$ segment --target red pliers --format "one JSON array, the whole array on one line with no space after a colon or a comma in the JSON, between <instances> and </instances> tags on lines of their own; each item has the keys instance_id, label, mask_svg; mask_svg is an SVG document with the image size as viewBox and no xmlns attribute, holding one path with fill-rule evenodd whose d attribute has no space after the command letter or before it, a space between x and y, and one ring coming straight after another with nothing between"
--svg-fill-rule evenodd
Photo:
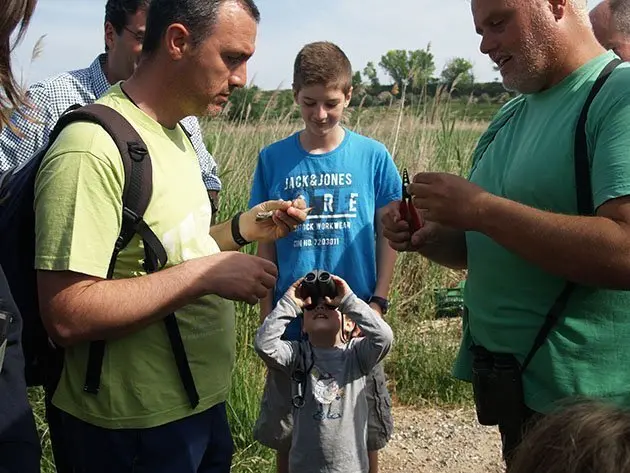
<instances>
[{"instance_id":1,"label":"red pliers","mask_svg":"<svg viewBox=\"0 0 630 473\"><path fill-rule=\"evenodd\" d=\"M407 191L407 187L410 183L408 173L406 168L404 168L402 174L402 200L399 209L402 219L409 223L412 233L423 227L424 223L422 218L417 210L412 203L411 196Z\"/></svg>"}]
</instances>

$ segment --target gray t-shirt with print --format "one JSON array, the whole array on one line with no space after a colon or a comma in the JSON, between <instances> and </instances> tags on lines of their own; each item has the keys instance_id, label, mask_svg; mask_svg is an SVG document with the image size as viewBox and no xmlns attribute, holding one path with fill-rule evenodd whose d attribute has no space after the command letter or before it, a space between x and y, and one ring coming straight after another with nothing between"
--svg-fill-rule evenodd
<instances>
[{"instance_id":1,"label":"gray t-shirt with print","mask_svg":"<svg viewBox=\"0 0 630 473\"><path fill-rule=\"evenodd\" d=\"M291 376L301 365L310 370L306 378L303 407L293 409L293 423L292 444L289 456L290 471L304 473L368 473L367 436L368 407L364 393L366 376L387 354L393 342L393 334L390 326L364 302L351 293L342 302L340 310L360 327L363 335L343 345L329 348L316 348L306 341L282 341L281 337L286 327L298 314L298 309L292 300L286 296L280 300L258 331L255 342L256 351L270 368L281 369Z\"/></svg>"}]
</instances>

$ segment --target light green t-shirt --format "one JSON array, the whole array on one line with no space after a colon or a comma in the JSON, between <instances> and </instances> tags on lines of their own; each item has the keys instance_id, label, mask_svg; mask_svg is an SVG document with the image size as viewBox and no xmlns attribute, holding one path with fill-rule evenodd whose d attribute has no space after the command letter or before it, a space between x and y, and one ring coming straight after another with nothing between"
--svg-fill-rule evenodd
<instances>
[{"instance_id":1,"label":"light green t-shirt","mask_svg":"<svg viewBox=\"0 0 630 473\"><path fill-rule=\"evenodd\" d=\"M106 428L146 428L165 424L205 410L225 400L228 394L235 349L234 310L232 303L217 296L206 296L175 312L200 400L196 409L191 409L177 370L164 323L157 322L129 336L107 341L99 394L95 395L83 392L89 343L83 343L67 349L62 377L53 401L57 407L86 422ZM41 270L72 271L105 279L116 238L121 226L124 171L119 152L110 136L98 125L83 122L68 125L45 156L36 180L35 197L36 227L36 267ZM169 267L194 258L215 254L221 250L209 234L211 211L195 151L180 126L172 130L163 127L131 103L117 85L98 101L117 110L131 122L145 142L152 158L153 176L153 194L144 219L165 246ZM145 255L137 235L118 258L114 275L115 279L141 276L145 274L140 263ZM150 293L138 297L152 297Z\"/></svg>"},{"instance_id":2,"label":"light green t-shirt","mask_svg":"<svg viewBox=\"0 0 630 473\"><path fill-rule=\"evenodd\" d=\"M598 74L614 56L610 51L587 63L554 87L540 93L517 97L503 108L479 142L479 150L488 142L507 113L515 112L496 135L483 156L476 156L470 179L492 193L536 208L563 214L577 214L573 144L575 127L582 107ZM530 408L544 413L549 411L558 400L575 395L597 396L630 406L630 292L578 287L570 299L561 319L524 373L525 401ZM551 275L501 246L483 234L469 231L466 236L468 252L468 276L464 299L470 313L464 321L464 336L453 374L463 379L471 378L471 355L468 349L473 341L493 352L514 353L522 364L530 349L548 311L566 283L562 278ZM588 152L592 165L591 174L595 208L609 200L630 194L630 65L624 63L614 71L591 105L586 125Z\"/></svg>"}]
</instances>

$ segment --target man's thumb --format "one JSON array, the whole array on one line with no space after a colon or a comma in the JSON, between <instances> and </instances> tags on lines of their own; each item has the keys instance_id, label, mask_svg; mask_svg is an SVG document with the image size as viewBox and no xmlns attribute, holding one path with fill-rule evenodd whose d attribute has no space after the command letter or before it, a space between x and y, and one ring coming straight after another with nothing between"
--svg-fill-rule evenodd
<instances>
[{"instance_id":1,"label":"man's thumb","mask_svg":"<svg viewBox=\"0 0 630 473\"><path fill-rule=\"evenodd\" d=\"M411 243L413 247L423 246L427 241L429 237L429 231L425 226L412 234L411 239Z\"/></svg>"},{"instance_id":2,"label":"man's thumb","mask_svg":"<svg viewBox=\"0 0 630 473\"><path fill-rule=\"evenodd\" d=\"M262 205L265 211L281 210L285 210L292 204L288 201L284 200L280 199L278 200L272 200L264 202Z\"/></svg>"}]
</instances>

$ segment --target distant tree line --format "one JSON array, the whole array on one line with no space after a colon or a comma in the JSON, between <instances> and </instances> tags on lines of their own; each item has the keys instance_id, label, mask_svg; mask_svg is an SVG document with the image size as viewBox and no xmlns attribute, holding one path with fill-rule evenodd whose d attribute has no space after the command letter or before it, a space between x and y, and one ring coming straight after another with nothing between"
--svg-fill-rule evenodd
<instances>
[{"instance_id":1,"label":"distant tree line","mask_svg":"<svg viewBox=\"0 0 630 473\"><path fill-rule=\"evenodd\" d=\"M428 44L427 49L409 50L391 50L382 56L377 66L394 82L389 84L381 84L378 78L378 73L374 62L368 62L362 71L356 71L353 77L353 84L356 100L366 95L376 98L384 92L389 92L399 99L405 89L408 94L422 94L428 97L434 97L439 90L448 92L451 97L475 97L487 102L505 103L512 95L506 91L501 83L496 81L483 83L475 82L473 71L473 64L467 59L460 57L452 58L446 63L439 76L435 76L436 68L433 55Z\"/></svg>"},{"instance_id":2,"label":"distant tree line","mask_svg":"<svg viewBox=\"0 0 630 473\"><path fill-rule=\"evenodd\" d=\"M389 105L405 96L405 105L413 106L447 93L451 99L477 102L482 104L499 106L509 100L513 95L507 92L498 81L481 83L475 82L472 62L459 56L448 60L438 77L435 73L436 68L430 44L424 49L412 50L391 50L382 55L377 65L370 61L362 70L356 70L353 76L353 95L351 106L369 107ZM277 117L291 110L293 102L292 90L263 91L255 85L234 91L230 100L231 104L227 111L228 117L232 120L259 120L266 117ZM377 66L393 81L386 84L380 83Z\"/></svg>"}]
</instances>

